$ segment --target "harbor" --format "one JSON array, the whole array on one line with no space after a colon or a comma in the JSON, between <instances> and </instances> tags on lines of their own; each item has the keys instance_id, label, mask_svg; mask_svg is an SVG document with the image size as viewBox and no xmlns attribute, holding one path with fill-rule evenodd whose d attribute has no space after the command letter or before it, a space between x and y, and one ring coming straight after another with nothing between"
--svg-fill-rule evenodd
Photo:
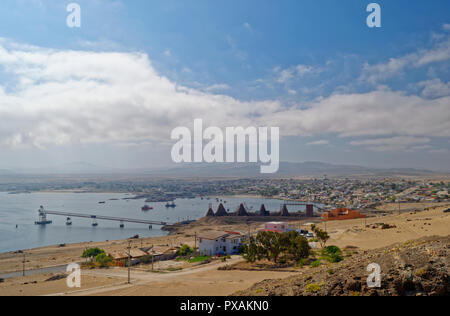
<instances>
[{"instance_id":1,"label":"harbor","mask_svg":"<svg viewBox=\"0 0 450 316\"><path fill-rule=\"evenodd\" d=\"M156 224L169 223L176 223L203 218L211 202L216 209L222 199L227 211L234 212L241 203L245 202L250 211L257 211L263 203L269 211L279 211L282 201L274 199L267 199L247 197L220 197L217 203L215 195L209 199L205 198L178 199L174 201L175 207L166 207L167 202L147 203L150 209L146 211L141 211L146 202L142 199L130 199L131 195L120 193L44 193L16 194L0 193L0 253L63 244L83 242L100 242L108 240L119 240L138 235L143 238L165 236L169 233ZM41 204L47 210L62 213L56 216L49 212L45 219L52 224L38 225L34 222L39 222L38 209ZM121 224L121 219L132 219L137 221L131 222L125 221ZM113 218L116 220L102 220L103 217ZM98 201L107 201L100 205ZM85 217L72 216L80 214ZM149 229L150 224L153 229Z\"/></svg>"}]
</instances>

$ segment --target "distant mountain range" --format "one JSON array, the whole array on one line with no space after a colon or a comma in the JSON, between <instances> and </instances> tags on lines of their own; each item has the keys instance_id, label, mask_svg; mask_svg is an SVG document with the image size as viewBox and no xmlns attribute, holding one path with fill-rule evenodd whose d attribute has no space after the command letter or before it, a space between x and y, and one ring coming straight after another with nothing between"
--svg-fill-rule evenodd
<instances>
[{"instance_id":1,"label":"distant mountain range","mask_svg":"<svg viewBox=\"0 0 450 316\"><path fill-rule=\"evenodd\" d=\"M423 170L408 168L403 168L383 169L366 167L354 165L338 165L320 162L281 162L279 170L276 174L268 175L262 175L260 172L260 165L255 163L223 163L217 164L197 163L174 165L174 167L156 169L120 169L101 167L89 163L81 162L75 162L49 168L31 169L26 169L14 171L0 169L0 175L11 175L18 174L22 175L29 174L62 174L75 175L79 174L90 175L88 174L97 175L118 174L177 177L255 177L322 176L371 175L379 176L400 175L409 175L413 176L428 175L436 173L428 170Z\"/></svg>"},{"instance_id":2,"label":"distant mountain range","mask_svg":"<svg viewBox=\"0 0 450 316\"><path fill-rule=\"evenodd\" d=\"M337 165L320 162L302 162L298 163L288 162L281 162L279 170L276 174L270 175L264 175L260 174L260 164L204 164L191 164L154 172L160 175L175 176L193 177L197 176L202 177L246 177L261 176L265 177L294 176L324 176L367 175L422 175L433 174L434 172L427 170L421 170L409 168L385 169L381 169L365 167L353 165Z\"/></svg>"}]
</instances>

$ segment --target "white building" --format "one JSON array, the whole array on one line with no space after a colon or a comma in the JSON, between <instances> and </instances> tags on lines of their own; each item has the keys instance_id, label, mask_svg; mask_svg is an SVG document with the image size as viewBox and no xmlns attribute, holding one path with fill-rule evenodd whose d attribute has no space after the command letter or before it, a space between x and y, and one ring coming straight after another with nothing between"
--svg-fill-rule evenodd
<instances>
[{"instance_id":1,"label":"white building","mask_svg":"<svg viewBox=\"0 0 450 316\"><path fill-rule=\"evenodd\" d=\"M275 232L280 233L284 233L290 231L288 224L283 222L269 222L265 224L264 231Z\"/></svg>"},{"instance_id":2,"label":"white building","mask_svg":"<svg viewBox=\"0 0 450 316\"><path fill-rule=\"evenodd\" d=\"M234 232L227 232L211 231L209 232L205 232L198 236L199 242L199 251L201 255L213 256L220 255L229 255L238 254L242 241L244 237L240 233Z\"/></svg>"}]
</instances>

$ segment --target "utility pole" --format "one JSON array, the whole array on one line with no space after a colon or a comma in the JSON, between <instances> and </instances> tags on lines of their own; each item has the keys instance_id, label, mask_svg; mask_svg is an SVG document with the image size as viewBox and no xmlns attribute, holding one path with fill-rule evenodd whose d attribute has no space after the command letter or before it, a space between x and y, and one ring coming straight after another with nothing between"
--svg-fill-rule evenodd
<instances>
[{"instance_id":1,"label":"utility pole","mask_svg":"<svg viewBox=\"0 0 450 316\"><path fill-rule=\"evenodd\" d=\"M23 267L23 276L25 276L25 270L26 256L25 252L23 252L23 261L22 259Z\"/></svg>"},{"instance_id":2,"label":"utility pole","mask_svg":"<svg viewBox=\"0 0 450 316\"><path fill-rule=\"evenodd\" d=\"M131 240L129 240L127 250L128 248L128 284L131 284Z\"/></svg>"},{"instance_id":3,"label":"utility pole","mask_svg":"<svg viewBox=\"0 0 450 316\"><path fill-rule=\"evenodd\" d=\"M154 245L152 245L152 271L154 271L154 256L155 252L154 249Z\"/></svg>"},{"instance_id":4,"label":"utility pole","mask_svg":"<svg viewBox=\"0 0 450 316\"><path fill-rule=\"evenodd\" d=\"M195 232L195 236L194 249L194 255L198 254L197 253L197 232Z\"/></svg>"}]
</instances>

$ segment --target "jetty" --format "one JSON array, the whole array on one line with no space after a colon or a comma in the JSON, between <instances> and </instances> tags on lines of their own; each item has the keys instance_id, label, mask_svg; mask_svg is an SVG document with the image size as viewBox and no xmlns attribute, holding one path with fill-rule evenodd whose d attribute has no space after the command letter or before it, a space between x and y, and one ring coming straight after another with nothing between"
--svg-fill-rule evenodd
<instances>
[{"instance_id":1,"label":"jetty","mask_svg":"<svg viewBox=\"0 0 450 316\"><path fill-rule=\"evenodd\" d=\"M106 216L91 214L83 214L70 212L66 212L47 210L42 206L38 209L39 215L39 220L34 223L37 225L42 225L44 226L52 223L53 222L47 219L47 215L51 215L62 216L69 218L88 218L93 220L93 226L98 226L97 220L101 220L112 221L120 222L120 227L123 228L125 223L136 223L149 225L149 228L152 229L152 225L164 226L169 225L167 222L154 221L150 220L138 219L125 218L117 217Z\"/></svg>"}]
</instances>

